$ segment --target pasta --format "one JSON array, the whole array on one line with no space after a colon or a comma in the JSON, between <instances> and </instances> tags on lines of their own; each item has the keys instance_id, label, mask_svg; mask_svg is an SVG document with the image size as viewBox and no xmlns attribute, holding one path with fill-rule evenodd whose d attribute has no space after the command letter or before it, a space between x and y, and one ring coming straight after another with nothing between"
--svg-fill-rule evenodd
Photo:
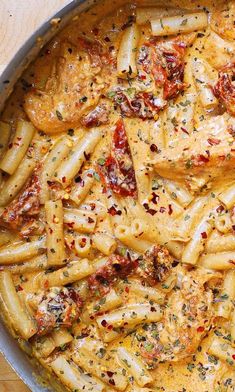
<instances>
[{"instance_id":1,"label":"pasta","mask_svg":"<svg viewBox=\"0 0 235 392\"><path fill-rule=\"evenodd\" d=\"M81 13L60 28L18 81L1 114L0 131L0 315L6 327L17 342L43 370L41 377L54 392L123 392L184 391L231 392L235 390L234 366L235 360L235 178L234 170L235 154L235 66L234 1L200 0L196 2L152 0L123 1L97 0L81 8Z\"/></svg>"},{"instance_id":2,"label":"pasta","mask_svg":"<svg viewBox=\"0 0 235 392\"><path fill-rule=\"evenodd\" d=\"M16 332L20 334L24 339L28 339L35 334L36 330L36 326L31 318L26 312L22 306L16 292L14 284L11 275L9 271L0 272L0 289L1 301L3 301L7 308L7 311L9 314L10 319L12 319L12 323Z\"/></svg>"},{"instance_id":3,"label":"pasta","mask_svg":"<svg viewBox=\"0 0 235 392\"><path fill-rule=\"evenodd\" d=\"M6 123L2 121L0 121L0 147L0 157L2 157L7 147L7 144L9 140L11 131L11 127Z\"/></svg>"},{"instance_id":4,"label":"pasta","mask_svg":"<svg viewBox=\"0 0 235 392\"><path fill-rule=\"evenodd\" d=\"M150 375L147 370L146 370L144 365L140 359L129 352L124 348L119 348L117 354L121 362L127 369L130 373L136 380L138 385L140 386L144 386L147 384L151 383L152 379Z\"/></svg>"},{"instance_id":5,"label":"pasta","mask_svg":"<svg viewBox=\"0 0 235 392\"><path fill-rule=\"evenodd\" d=\"M15 173L6 180L4 184L4 188L1 190L0 199L0 206L4 206L8 204L18 193L24 185L33 171L36 165L36 163L34 159L25 157L22 161Z\"/></svg>"},{"instance_id":6,"label":"pasta","mask_svg":"<svg viewBox=\"0 0 235 392\"><path fill-rule=\"evenodd\" d=\"M29 259L43 252L46 248L46 242L44 236L43 238L29 242L20 243L9 245L0 249L0 264L8 265L9 264L21 263L28 259Z\"/></svg>"},{"instance_id":7,"label":"pasta","mask_svg":"<svg viewBox=\"0 0 235 392\"><path fill-rule=\"evenodd\" d=\"M95 129L87 135L80 141L76 144L74 146L70 151L69 155L65 161L63 161L56 171L54 175L55 180L61 183L61 185L65 188L68 186L79 171L86 158L85 156L89 156L93 151L95 147L101 138L101 133Z\"/></svg>"},{"instance_id":8,"label":"pasta","mask_svg":"<svg viewBox=\"0 0 235 392\"><path fill-rule=\"evenodd\" d=\"M63 224L63 208L61 200L55 202L51 201L47 201L45 205L46 217L46 222L47 244L47 249L48 265L59 265L63 264L66 258L64 241Z\"/></svg>"},{"instance_id":9,"label":"pasta","mask_svg":"<svg viewBox=\"0 0 235 392\"><path fill-rule=\"evenodd\" d=\"M168 35L176 34L184 32L190 32L203 29L207 26L207 15L204 13L196 13L183 15L178 16L164 17L160 19L151 19L151 26L153 35L161 36Z\"/></svg>"},{"instance_id":10,"label":"pasta","mask_svg":"<svg viewBox=\"0 0 235 392\"><path fill-rule=\"evenodd\" d=\"M122 77L128 78L126 77L132 78L137 75L136 60L136 52L139 38L139 34L137 25L133 23L133 25L127 28L123 34L119 49L117 60L117 68L118 76L124 78Z\"/></svg>"},{"instance_id":11,"label":"pasta","mask_svg":"<svg viewBox=\"0 0 235 392\"><path fill-rule=\"evenodd\" d=\"M63 161L68 155L73 143L70 139L66 137L67 138L62 138L60 139L55 143L46 157L46 158L43 165L43 171L41 177L41 182L42 188L40 196L40 201L42 204L49 200L49 193L48 182L52 180L52 177L54 174L61 161Z\"/></svg>"},{"instance_id":12,"label":"pasta","mask_svg":"<svg viewBox=\"0 0 235 392\"><path fill-rule=\"evenodd\" d=\"M17 125L17 129L11 144L3 158L0 164L0 169L12 175L16 170L25 155L26 152L33 137L35 130L32 124L28 122L23 121L19 121Z\"/></svg>"}]
</instances>

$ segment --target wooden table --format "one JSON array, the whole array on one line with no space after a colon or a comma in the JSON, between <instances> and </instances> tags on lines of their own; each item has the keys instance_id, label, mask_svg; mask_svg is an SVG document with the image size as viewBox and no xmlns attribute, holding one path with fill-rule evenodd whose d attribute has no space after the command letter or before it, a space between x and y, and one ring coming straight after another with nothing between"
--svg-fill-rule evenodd
<instances>
[{"instance_id":1,"label":"wooden table","mask_svg":"<svg viewBox=\"0 0 235 392\"><path fill-rule=\"evenodd\" d=\"M14 54L36 28L57 11L72 0L0 0L0 73L2 72ZM0 392L29 392L29 389L19 379L15 373L0 355Z\"/></svg>"}]
</instances>

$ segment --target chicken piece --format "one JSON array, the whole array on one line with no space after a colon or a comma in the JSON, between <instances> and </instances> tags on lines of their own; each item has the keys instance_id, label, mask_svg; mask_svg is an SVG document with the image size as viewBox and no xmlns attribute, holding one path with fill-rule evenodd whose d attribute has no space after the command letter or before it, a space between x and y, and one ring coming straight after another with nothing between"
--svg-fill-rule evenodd
<instances>
[{"instance_id":1,"label":"chicken piece","mask_svg":"<svg viewBox=\"0 0 235 392\"><path fill-rule=\"evenodd\" d=\"M212 291L205 284L212 279L218 279L222 276L218 273L214 273L198 270L194 270L190 272L183 270L181 277L182 278L179 290L173 291L169 298L167 306L165 309L162 322L149 324L143 333L141 348L142 355L148 363L153 365L161 361L178 361L195 353L201 341L211 326L214 315L212 305L213 296Z\"/></svg>"},{"instance_id":2,"label":"chicken piece","mask_svg":"<svg viewBox=\"0 0 235 392\"><path fill-rule=\"evenodd\" d=\"M35 317L37 323L38 329L38 335L43 335L51 332L54 328L59 327L71 327L73 321L77 320L80 314L81 309L82 305L82 301L79 296L77 291L71 287L62 287L64 288L53 287L47 292L43 294L38 297L38 305Z\"/></svg>"},{"instance_id":3,"label":"chicken piece","mask_svg":"<svg viewBox=\"0 0 235 392\"><path fill-rule=\"evenodd\" d=\"M143 261L141 262L141 266L137 269L143 279L147 281L150 285L154 285L167 279L170 274L172 270L172 265L174 261L172 257L170 256L169 251L165 248L161 246L154 246L146 251L143 257Z\"/></svg>"},{"instance_id":4,"label":"chicken piece","mask_svg":"<svg viewBox=\"0 0 235 392\"><path fill-rule=\"evenodd\" d=\"M111 74L112 60L110 56L98 42L92 42L80 39L77 47L73 46L68 42L61 42L61 54L56 60L54 69L46 84L45 91L33 90L26 94L24 108L28 116L34 125L39 129L47 133L53 133L65 131L78 125L81 118L96 107L100 97L109 82L109 75Z\"/></svg>"},{"instance_id":5,"label":"chicken piece","mask_svg":"<svg viewBox=\"0 0 235 392\"><path fill-rule=\"evenodd\" d=\"M39 180L38 172L39 168L37 167L34 171L31 177L26 184L25 187L18 197L11 202L9 206L5 208L0 216L0 225L15 230L20 230L22 235L25 236L29 235L32 231L38 228L39 224L35 218L37 217L40 212L40 205L39 196L41 188Z\"/></svg>"},{"instance_id":6,"label":"chicken piece","mask_svg":"<svg viewBox=\"0 0 235 392\"><path fill-rule=\"evenodd\" d=\"M235 4L234 0L232 1L226 2L222 5L221 9L216 8L218 9L216 11L212 13L212 16L210 21L210 25L213 30L218 34L225 39L231 40L231 41L235 40Z\"/></svg>"},{"instance_id":7,"label":"chicken piece","mask_svg":"<svg viewBox=\"0 0 235 392\"><path fill-rule=\"evenodd\" d=\"M106 294L110 289L111 285L119 278L124 279L136 269L138 265L138 261L133 261L128 258L123 257L118 255L111 255L105 265L101 267L93 274L88 278L88 283L90 290L98 296Z\"/></svg>"},{"instance_id":8,"label":"chicken piece","mask_svg":"<svg viewBox=\"0 0 235 392\"><path fill-rule=\"evenodd\" d=\"M204 45L203 54L208 62L210 63L213 68L219 69L224 66L228 63L234 61L235 59L235 42L227 41L222 38L217 34L213 31L211 31L211 33L205 38Z\"/></svg>"},{"instance_id":9,"label":"chicken piece","mask_svg":"<svg viewBox=\"0 0 235 392\"><path fill-rule=\"evenodd\" d=\"M154 167L157 173L164 177L176 180L184 180L187 182L193 181L196 176L198 178L206 176L211 179L215 178L221 175L225 175L227 170L232 170L235 166L235 140L234 135L235 123L235 119L230 117L226 114L208 119L194 132L186 138L182 139L174 148L168 148L164 149L157 155L154 163Z\"/></svg>"}]
</instances>

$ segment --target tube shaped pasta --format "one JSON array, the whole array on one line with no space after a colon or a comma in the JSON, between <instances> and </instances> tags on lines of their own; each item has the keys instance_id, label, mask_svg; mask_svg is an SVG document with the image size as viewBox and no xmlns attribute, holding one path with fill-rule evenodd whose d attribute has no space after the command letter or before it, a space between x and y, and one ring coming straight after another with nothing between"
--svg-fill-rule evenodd
<instances>
[{"instance_id":1,"label":"tube shaped pasta","mask_svg":"<svg viewBox=\"0 0 235 392\"><path fill-rule=\"evenodd\" d=\"M90 377L85 377L75 366L70 360L70 363L65 355L58 355L54 360L50 362L50 366L54 372L65 386L74 391L87 391L100 392L104 390L104 384L95 380Z\"/></svg>"},{"instance_id":2,"label":"tube shaped pasta","mask_svg":"<svg viewBox=\"0 0 235 392\"><path fill-rule=\"evenodd\" d=\"M205 249L207 253L217 253L235 250L235 238L234 234L231 234L221 235L216 232L212 232L212 233L208 240L206 244Z\"/></svg>"},{"instance_id":3,"label":"tube shaped pasta","mask_svg":"<svg viewBox=\"0 0 235 392\"><path fill-rule=\"evenodd\" d=\"M184 9L174 8L168 7L170 8L164 7L138 7L136 10L136 22L138 25L142 25L149 21L153 19L157 19L169 16L173 16L184 13L185 11Z\"/></svg>"},{"instance_id":4,"label":"tube shaped pasta","mask_svg":"<svg viewBox=\"0 0 235 392\"><path fill-rule=\"evenodd\" d=\"M66 259L64 239L63 224L63 209L62 200L56 201L48 201L45 203L46 221L47 245L47 249L48 265L52 266L53 265L63 265Z\"/></svg>"},{"instance_id":5,"label":"tube shaped pasta","mask_svg":"<svg viewBox=\"0 0 235 392\"><path fill-rule=\"evenodd\" d=\"M99 250L102 253L107 256L113 253L115 250L117 246L117 244L114 238L113 238L109 235L105 233L100 232L96 232L92 237L92 242L93 246Z\"/></svg>"},{"instance_id":6,"label":"tube shaped pasta","mask_svg":"<svg viewBox=\"0 0 235 392\"><path fill-rule=\"evenodd\" d=\"M41 284L41 285L46 287L61 286L69 284L81 279L93 273L93 269L92 267L86 259L82 259L84 260L75 261L68 264L65 267L51 273L46 274L42 277L40 278Z\"/></svg>"},{"instance_id":7,"label":"tube shaped pasta","mask_svg":"<svg viewBox=\"0 0 235 392\"><path fill-rule=\"evenodd\" d=\"M133 326L139 324L143 322L154 322L158 321L162 318L162 314L160 309L158 305L152 305L146 304L133 304L119 309L109 313L102 316L97 317L96 321L100 329L107 329L110 324L114 327L120 327L125 325L125 327L129 326Z\"/></svg>"},{"instance_id":8,"label":"tube shaped pasta","mask_svg":"<svg viewBox=\"0 0 235 392\"><path fill-rule=\"evenodd\" d=\"M133 78L137 76L136 55L137 49L140 33L139 35L139 30L137 25L134 22L131 26L126 28L123 33L120 44L117 59L117 73L120 78Z\"/></svg>"},{"instance_id":9,"label":"tube shaped pasta","mask_svg":"<svg viewBox=\"0 0 235 392\"><path fill-rule=\"evenodd\" d=\"M0 169L11 175L15 172L20 163L24 157L35 132L35 129L32 123L22 120L18 120L17 126L15 134L11 144L10 145L0 164Z\"/></svg>"},{"instance_id":10,"label":"tube shaped pasta","mask_svg":"<svg viewBox=\"0 0 235 392\"><path fill-rule=\"evenodd\" d=\"M220 337L215 337L213 340L211 345L208 350L209 354L210 354L216 357L230 365L235 366L235 348L232 347L227 341Z\"/></svg>"},{"instance_id":11,"label":"tube shaped pasta","mask_svg":"<svg viewBox=\"0 0 235 392\"><path fill-rule=\"evenodd\" d=\"M198 259L204 248L206 239L212 230L212 227L210 223L206 220L202 220L201 222L196 229L193 235L191 240L187 243L183 251L182 258L182 262L185 263L189 264L193 264L193 265L197 263Z\"/></svg>"},{"instance_id":12,"label":"tube shaped pasta","mask_svg":"<svg viewBox=\"0 0 235 392\"><path fill-rule=\"evenodd\" d=\"M94 232L97 220L97 219L96 215L92 212L84 210L71 209L65 208L64 211L64 223L66 223L70 229L84 233L90 233Z\"/></svg>"},{"instance_id":13,"label":"tube shaped pasta","mask_svg":"<svg viewBox=\"0 0 235 392\"><path fill-rule=\"evenodd\" d=\"M218 196L219 200L229 209L234 205L235 201L235 184L233 184L230 186Z\"/></svg>"},{"instance_id":14,"label":"tube shaped pasta","mask_svg":"<svg viewBox=\"0 0 235 392\"><path fill-rule=\"evenodd\" d=\"M23 274L29 272L33 272L40 271L44 270L48 268L47 256L44 254L35 257L29 260L27 260L22 264L18 265L18 264L7 267L12 274Z\"/></svg>"},{"instance_id":15,"label":"tube shaped pasta","mask_svg":"<svg viewBox=\"0 0 235 392\"><path fill-rule=\"evenodd\" d=\"M83 139L76 144L71 150L67 159L59 166L54 175L54 179L62 184L63 187L65 188L69 185L80 169L85 160L88 155L92 154L97 144L100 140L102 135L98 129L94 129L85 135Z\"/></svg>"},{"instance_id":16,"label":"tube shaped pasta","mask_svg":"<svg viewBox=\"0 0 235 392\"><path fill-rule=\"evenodd\" d=\"M24 339L28 339L34 335L38 331L33 321L26 311L22 306L20 300L18 296L13 282L12 277L9 271L2 271L0 274L0 291L1 301L4 302L8 311L13 324L13 327L17 333L19 333Z\"/></svg>"},{"instance_id":17,"label":"tube shaped pasta","mask_svg":"<svg viewBox=\"0 0 235 392\"><path fill-rule=\"evenodd\" d=\"M198 30L206 29L208 22L206 13L199 12L195 13L175 16L165 17L158 19L151 19L151 24L152 34L156 36L175 35L175 34L192 32Z\"/></svg>"},{"instance_id":18,"label":"tube shaped pasta","mask_svg":"<svg viewBox=\"0 0 235 392\"><path fill-rule=\"evenodd\" d=\"M200 257L199 261L199 265L204 267L205 268L219 270L226 270L235 268L235 250L234 252L230 251L232 252L224 252L216 253L204 254Z\"/></svg>"},{"instance_id":19,"label":"tube shaped pasta","mask_svg":"<svg viewBox=\"0 0 235 392\"><path fill-rule=\"evenodd\" d=\"M168 180L164 180L164 184L167 191L170 195L171 197L175 199L184 207L188 206L190 204L193 199L193 197L191 193L180 185L172 181Z\"/></svg>"},{"instance_id":20,"label":"tube shaped pasta","mask_svg":"<svg viewBox=\"0 0 235 392\"><path fill-rule=\"evenodd\" d=\"M164 303L165 297L164 293L157 289L152 287L144 286L140 283L137 281L132 280L130 286L128 286L131 292L132 292L146 299L147 300L151 300L155 302L160 304Z\"/></svg>"},{"instance_id":21,"label":"tube shaped pasta","mask_svg":"<svg viewBox=\"0 0 235 392\"><path fill-rule=\"evenodd\" d=\"M36 356L39 356L45 358L47 357L55 350L56 346L54 341L51 336L43 336L36 339L33 345L33 351L35 352Z\"/></svg>"},{"instance_id":22,"label":"tube shaped pasta","mask_svg":"<svg viewBox=\"0 0 235 392\"><path fill-rule=\"evenodd\" d=\"M6 206L18 193L24 185L33 171L36 165L36 164L35 160L31 158L25 157L20 164L17 169L12 176L11 176L5 181L4 186L1 190L0 195L0 206Z\"/></svg>"},{"instance_id":23,"label":"tube shaped pasta","mask_svg":"<svg viewBox=\"0 0 235 392\"><path fill-rule=\"evenodd\" d=\"M214 223L217 230L222 233L228 233L232 228L232 222L229 213L224 213L215 217L215 221Z\"/></svg>"},{"instance_id":24,"label":"tube shaped pasta","mask_svg":"<svg viewBox=\"0 0 235 392\"><path fill-rule=\"evenodd\" d=\"M110 355L108 354L100 355L98 354L105 352L104 346L99 342L89 338L84 338L82 343L75 352L73 356L74 362L78 364L82 368L83 368L94 376L97 377L110 386L110 379L114 380L115 385L115 389L119 391L124 391L127 386L127 378L122 373L123 368L120 369L116 361L110 361ZM109 371L113 375L109 377ZM89 357L90 361L87 360Z\"/></svg>"},{"instance_id":25,"label":"tube shaped pasta","mask_svg":"<svg viewBox=\"0 0 235 392\"><path fill-rule=\"evenodd\" d=\"M88 256L91 250L91 238L85 235L78 235L74 240L74 245L76 252L79 257L83 258Z\"/></svg>"},{"instance_id":26,"label":"tube shaped pasta","mask_svg":"<svg viewBox=\"0 0 235 392\"><path fill-rule=\"evenodd\" d=\"M70 194L70 198L73 202L79 206L83 200L84 200L92 186L95 180L94 177L94 170L90 169L88 170L87 170L82 173L80 181L74 184Z\"/></svg>"},{"instance_id":27,"label":"tube shaped pasta","mask_svg":"<svg viewBox=\"0 0 235 392\"><path fill-rule=\"evenodd\" d=\"M51 336L54 342L55 346L56 347L60 347L62 348L73 340L73 336L69 333L67 329L63 328L59 328L61 329L55 330L51 333Z\"/></svg>"},{"instance_id":28,"label":"tube shaped pasta","mask_svg":"<svg viewBox=\"0 0 235 392\"><path fill-rule=\"evenodd\" d=\"M174 227L172 229L172 236L176 239L180 241L186 241L190 238L190 234L199 218L201 216L203 209L206 204L207 200L207 198L203 197L199 197L193 204L189 206L188 210L186 210L176 223Z\"/></svg>"},{"instance_id":29,"label":"tube shaped pasta","mask_svg":"<svg viewBox=\"0 0 235 392\"><path fill-rule=\"evenodd\" d=\"M2 121L0 121L0 158L2 157L7 147L7 146L10 136L11 129L10 125Z\"/></svg>"},{"instance_id":30,"label":"tube shaped pasta","mask_svg":"<svg viewBox=\"0 0 235 392\"><path fill-rule=\"evenodd\" d=\"M50 181L55 172L57 168L61 163L68 155L70 150L74 143L67 137L62 137L54 144L52 148L47 155L45 160L43 164L43 168L41 176L41 184L40 201L43 205L49 198L49 191L47 182Z\"/></svg>"},{"instance_id":31,"label":"tube shaped pasta","mask_svg":"<svg viewBox=\"0 0 235 392\"><path fill-rule=\"evenodd\" d=\"M213 93L211 86L216 83L218 77L218 73L206 62L202 59L197 57L192 60L192 69L194 78L199 95L202 106L207 110L215 109L218 105L218 100Z\"/></svg>"},{"instance_id":32,"label":"tube shaped pasta","mask_svg":"<svg viewBox=\"0 0 235 392\"><path fill-rule=\"evenodd\" d=\"M151 242L137 238L131 233L131 228L125 225L120 225L115 229L114 234L115 232L115 237L128 247L140 253L143 253L154 244Z\"/></svg>"},{"instance_id":33,"label":"tube shaped pasta","mask_svg":"<svg viewBox=\"0 0 235 392\"><path fill-rule=\"evenodd\" d=\"M233 309L233 311L231 321L231 332L232 344L234 348L235 346L235 309Z\"/></svg>"},{"instance_id":34,"label":"tube shaped pasta","mask_svg":"<svg viewBox=\"0 0 235 392\"><path fill-rule=\"evenodd\" d=\"M15 244L9 245L10 246L0 248L0 265L6 265L20 263L24 262L24 261L33 257L36 256L44 251L46 246L46 242L44 236L43 238L29 242Z\"/></svg>"},{"instance_id":35,"label":"tube shaped pasta","mask_svg":"<svg viewBox=\"0 0 235 392\"><path fill-rule=\"evenodd\" d=\"M112 310L118 307L123 303L122 298L114 291L116 290L110 290L110 292L99 300L91 303L87 306L87 310L83 313L82 319L86 322L90 322L90 316L91 316L98 312L105 312L111 310Z\"/></svg>"},{"instance_id":36,"label":"tube shaped pasta","mask_svg":"<svg viewBox=\"0 0 235 392\"><path fill-rule=\"evenodd\" d=\"M153 380L153 379L148 371L145 366L144 362L132 352L123 347L119 347L117 350L117 356L120 361L120 362L133 377L139 386L143 387L148 384L154 381Z\"/></svg>"},{"instance_id":37,"label":"tube shaped pasta","mask_svg":"<svg viewBox=\"0 0 235 392\"><path fill-rule=\"evenodd\" d=\"M235 298L235 270L230 270L232 271L228 271L225 277L222 292L220 296L220 301L222 301L218 304L217 315L226 319L229 319L231 312L233 308L233 302Z\"/></svg>"}]
</instances>

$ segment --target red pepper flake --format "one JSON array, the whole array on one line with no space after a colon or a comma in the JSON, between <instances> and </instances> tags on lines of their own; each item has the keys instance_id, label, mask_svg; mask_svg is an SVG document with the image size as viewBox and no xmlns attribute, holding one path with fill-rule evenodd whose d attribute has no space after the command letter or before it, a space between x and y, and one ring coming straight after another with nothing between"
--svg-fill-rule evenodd
<instances>
[{"instance_id":1,"label":"red pepper flake","mask_svg":"<svg viewBox=\"0 0 235 392\"><path fill-rule=\"evenodd\" d=\"M168 206L168 213L170 216L173 212L172 206L170 203Z\"/></svg>"},{"instance_id":2,"label":"red pepper flake","mask_svg":"<svg viewBox=\"0 0 235 392\"><path fill-rule=\"evenodd\" d=\"M8 147L10 150L13 146L13 143L10 143Z\"/></svg>"},{"instance_id":3,"label":"red pepper flake","mask_svg":"<svg viewBox=\"0 0 235 392\"><path fill-rule=\"evenodd\" d=\"M151 152L158 152L158 148L156 144L151 144L150 147Z\"/></svg>"},{"instance_id":4,"label":"red pepper flake","mask_svg":"<svg viewBox=\"0 0 235 392\"><path fill-rule=\"evenodd\" d=\"M159 208L160 213L164 213L166 210L166 208L164 207L160 207L160 210Z\"/></svg>"},{"instance_id":5,"label":"red pepper flake","mask_svg":"<svg viewBox=\"0 0 235 392\"><path fill-rule=\"evenodd\" d=\"M235 360L235 354L233 354L232 357L233 360Z\"/></svg>"},{"instance_id":6,"label":"red pepper flake","mask_svg":"<svg viewBox=\"0 0 235 392\"><path fill-rule=\"evenodd\" d=\"M64 175L62 178L62 182L65 183L66 181L66 177Z\"/></svg>"},{"instance_id":7,"label":"red pepper flake","mask_svg":"<svg viewBox=\"0 0 235 392\"><path fill-rule=\"evenodd\" d=\"M152 312L156 311L156 308L152 306L151 305L150 311Z\"/></svg>"},{"instance_id":8,"label":"red pepper flake","mask_svg":"<svg viewBox=\"0 0 235 392\"><path fill-rule=\"evenodd\" d=\"M232 228L235 232L235 225L232 225Z\"/></svg>"},{"instance_id":9,"label":"red pepper flake","mask_svg":"<svg viewBox=\"0 0 235 392\"><path fill-rule=\"evenodd\" d=\"M114 372L108 371L107 372L108 377L110 377L111 378L114 374Z\"/></svg>"},{"instance_id":10,"label":"red pepper flake","mask_svg":"<svg viewBox=\"0 0 235 392\"><path fill-rule=\"evenodd\" d=\"M22 286L18 285L16 287L16 291L19 292L19 291L23 291L23 290Z\"/></svg>"},{"instance_id":11,"label":"red pepper flake","mask_svg":"<svg viewBox=\"0 0 235 392\"><path fill-rule=\"evenodd\" d=\"M217 145L221 143L221 140L216 138L208 138L207 141L211 146Z\"/></svg>"},{"instance_id":12,"label":"red pepper flake","mask_svg":"<svg viewBox=\"0 0 235 392\"><path fill-rule=\"evenodd\" d=\"M93 219L90 217L88 217L88 223L94 223L94 219Z\"/></svg>"},{"instance_id":13,"label":"red pepper flake","mask_svg":"<svg viewBox=\"0 0 235 392\"><path fill-rule=\"evenodd\" d=\"M67 226L72 229L73 229L73 227L75 223L76 222L69 222L71 223L67 223Z\"/></svg>"},{"instance_id":14,"label":"red pepper flake","mask_svg":"<svg viewBox=\"0 0 235 392\"><path fill-rule=\"evenodd\" d=\"M151 208L146 211L146 212L153 216L157 213L157 211L153 209L152 210Z\"/></svg>"},{"instance_id":15,"label":"red pepper flake","mask_svg":"<svg viewBox=\"0 0 235 392\"><path fill-rule=\"evenodd\" d=\"M111 385L115 386L115 382L114 379L110 379L109 381L109 385L110 383Z\"/></svg>"},{"instance_id":16,"label":"red pepper flake","mask_svg":"<svg viewBox=\"0 0 235 392\"><path fill-rule=\"evenodd\" d=\"M129 287L125 287L125 292L128 293L129 293Z\"/></svg>"},{"instance_id":17,"label":"red pepper flake","mask_svg":"<svg viewBox=\"0 0 235 392\"><path fill-rule=\"evenodd\" d=\"M122 211L120 210L118 210L114 207L116 206L112 206L108 209L108 213L112 216L119 215L119 217L122 213Z\"/></svg>"},{"instance_id":18,"label":"red pepper flake","mask_svg":"<svg viewBox=\"0 0 235 392\"><path fill-rule=\"evenodd\" d=\"M157 204L159 200L159 195L158 195L154 192L152 192L152 197L151 201L155 204Z\"/></svg>"},{"instance_id":19,"label":"red pepper flake","mask_svg":"<svg viewBox=\"0 0 235 392\"><path fill-rule=\"evenodd\" d=\"M197 332L199 333L203 333L205 329L203 326L201 326L197 328Z\"/></svg>"},{"instance_id":20,"label":"red pepper flake","mask_svg":"<svg viewBox=\"0 0 235 392\"><path fill-rule=\"evenodd\" d=\"M102 320L101 323L101 324L103 327L107 327L107 321L106 320Z\"/></svg>"},{"instance_id":21,"label":"red pepper flake","mask_svg":"<svg viewBox=\"0 0 235 392\"><path fill-rule=\"evenodd\" d=\"M108 325L107 329L110 330L114 329L113 328L113 325Z\"/></svg>"},{"instance_id":22,"label":"red pepper flake","mask_svg":"<svg viewBox=\"0 0 235 392\"><path fill-rule=\"evenodd\" d=\"M219 214L220 213L224 211L224 208L221 204L220 206L216 208L216 210Z\"/></svg>"},{"instance_id":23,"label":"red pepper flake","mask_svg":"<svg viewBox=\"0 0 235 392\"><path fill-rule=\"evenodd\" d=\"M206 232L202 232L201 235L202 238L205 239L207 238L207 233Z\"/></svg>"}]
</instances>

